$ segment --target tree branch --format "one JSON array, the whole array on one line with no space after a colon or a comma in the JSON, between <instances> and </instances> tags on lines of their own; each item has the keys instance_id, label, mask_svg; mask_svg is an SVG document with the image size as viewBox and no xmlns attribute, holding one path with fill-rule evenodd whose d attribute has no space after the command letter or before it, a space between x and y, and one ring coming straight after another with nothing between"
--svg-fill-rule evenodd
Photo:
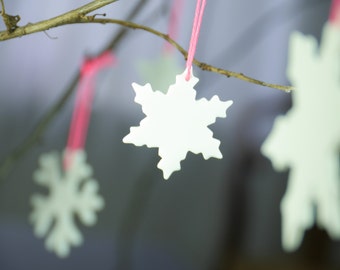
<instances>
[{"instance_id":1,"label":"tree branch","mask_svg":"<svg viewBox=\"0 0 340 270\"><path fill-rule=\"evenodd\" d=\"M86 16L81 18L79 23L100 23L104 24L108 23L117 24L130 28L135 29L140 29L153 34L162 38L167 41L175 47L184 57L186 60L188 52L175 41L166 34L158 31L152 28L142 25L137 24L133 22L113 19L107 19L95 18L92 16ZM200 68L204 70L220 74L225 76L230 77L236 78L247 82L259 85L266 87L274 88L282 91L289 92L295 88L292 86L286 86L275 84L267 83L251 77L247 76L242 73L239 73L219 68L213 66L199 61L194 59L193 63Z\"/></svg>"},{"instance_id":2,"label":"tree branch","mask_svg":"<svg viewBox=\"0 0 340 270\"><path fill-rule=\"evenodd\" d=\"M138 29L146 31L162 38L172 44L186 59L187 55L187 51L185 50L176 42L167 35L149 27L137 24L129 21L110 19L97 18L94 16L84 16L86 14L110 3L117 1L118 0L96 0L84 6L51 19L39 22L35 24L30 24L26 26L17 28L12 32L4 31L0 33L0 41L9 39L41 31L47 30L51 28L67 24L84 23L118 24L122 26L134 29ZM253 78L243 74L215 67L194 59L193 63L203 70L204 70L235 78L251 83L288 92L294 89L292 86L286 86L264 82L260 80Z\"/></svg>"},{"instance_id":3,"label":"tree branch","mask_svg":"<svg viewBox=\"0 0 340 270\"><path fill-rule=\"evenodd\" d=\"M69 24L79 23L82 17L89 13L107 5L117 1L118 0L95 0L83 6L53 18L42 21L32 24L30 23L25 26L18 27L12 31L4 31L0 32L0 41L2 41L22 36L34 33L48 30L48 29L64 25Z\"/></svg>"}]
</instances>

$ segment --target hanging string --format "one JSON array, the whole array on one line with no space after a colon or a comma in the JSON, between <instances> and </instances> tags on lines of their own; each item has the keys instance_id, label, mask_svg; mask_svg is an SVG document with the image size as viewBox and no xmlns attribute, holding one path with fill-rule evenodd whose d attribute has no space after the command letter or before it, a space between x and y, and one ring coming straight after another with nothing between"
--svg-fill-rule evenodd
<instances>
[{"instance_id":1,"label":"hanging string","mask_svg":"<svg viewBox=\"0 0 340 270\"><path fill-rule=\"evenodd\" d=\"M86 59L83 63L81 68L79 84L76 95L75 105L71 122L70 128L64 161L64 167L66 170L69 166L72 158L72 153L76 150L83 149L85 144L88 129L91 110L92 105L94 96L95 82L95 78L98 72L102 69L113 64L115 61L113 54L109 52L106 52L98 57L90 59Z\"/></svg>"},{"instance_id":2,"label":"hanging string","mask_svg":"<svg viewBox=\"0 0 340 270\"><path fill-rule=\"evenodd\" d=\"M183 0L173 0L173 2L170 13L169 19L168 30L168 34L172 39L176 40L178 33L179 18L180 18L182 12L183 6ZM175 49L174 48L169 42L165 42L164 49L165 52L169 53L173 51Z\"/></svg>"},{"instance_id":3,"label":"hanging string","mask_svg":"<svg viewBox=\"0 0 340 270\"><path fill-rule=\"evenodd\" d=\"M185 80L186 78L187 82L190 78L191 74L192 64L197 45L200 29L203 15L206 3L206 0L197 0L197 1L194 20L193 25L188 54L186 65L187 73Z\"/></svg>"},{"instance_id":4,"label":"hanging string","mask_svg":"<svg viewBox=\"0 0 340 270\"><path fill-rule=\"evenodd\" d=\"M336 24L336 25L340 26L340 0L333 0L331 6L329 18L330 23Z\"/></svg>"}]
</instances>

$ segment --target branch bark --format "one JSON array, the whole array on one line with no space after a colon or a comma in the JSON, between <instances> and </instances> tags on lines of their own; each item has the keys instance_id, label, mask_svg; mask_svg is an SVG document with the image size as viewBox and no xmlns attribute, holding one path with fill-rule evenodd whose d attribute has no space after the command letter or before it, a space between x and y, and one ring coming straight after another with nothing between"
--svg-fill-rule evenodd
<instances>
[{"instance_id":1,"label":"branch bark","mask_svg":"<svg viewBox=\"0 0 340 270\"><path fill-rule=\"evenodd\" d=\"M80 23L82 17L91 12L117 1L118 0L96 0L78 8L53 18L38 22L33 24L31 23L27 24L26 26L18 27L13 31L4 31L0 32L0 41L11 39L38 32L46 31L48 29L68 24Z\"/></svg>"}]
</instances>

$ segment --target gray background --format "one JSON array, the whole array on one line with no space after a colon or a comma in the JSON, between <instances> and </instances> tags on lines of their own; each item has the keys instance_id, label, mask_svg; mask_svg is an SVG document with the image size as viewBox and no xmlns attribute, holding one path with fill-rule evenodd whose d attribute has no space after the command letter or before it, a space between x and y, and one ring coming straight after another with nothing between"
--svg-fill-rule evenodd
<instances>
[{"instance_id":1,"label":"gray background","mask_svg":"<svg viewBox=\"0 0 340 270\"><path fill-rule=\"evenodd\" d=\"M303 246L293 254L283 253L280 242L280 220L279 203L285 190L287 173L275 173L268 160L261 156L259 147L270 130L276 115L286 112L290 105L290 95L277 90L261 87L194 68L194 74L201 79L196 88L199 97L211 98L215 93L223 100L234 100L226 119L220 119L210 128L221 142L222 160L212 159L205 161L202 156L189 153L182 165L182 170L174 173L170 180L164 181L160 170L155 167L159 159L156 149L123 144L121 140L129 131L130 126L136 126L143 117L140 106L135 103L131 82L144 83L135 68L138 62L159 57L164 43L161 39L143 31L130 30L115 52L119 62L115 67L101 72L97 81L96 94L86 146L89 162L100 185L100 193L105 197L106 207L100 213L97 225L89 228L79 225L85 236L84 246L72 249L68 259L62 260L45 250L43 240L35 238L27 217L31 210L29 200L32 193L45 191L33 183L32 178L40 154L53 150L62 151L66 143L73 102L73 96L51 124L41 141L15 165L6 179L0 181L0 270L28 269L163 269L189 270L222 269L326 269L340 266L338 258L339 244L329 240L325 232L314 229L307 233ZM115 25L72 25L49 30L48 35L39 33L0 43L0 160L6 157L31 131L48 109L61 95L78 69L84 56L97 53L120 28ZM330 1L312 0L246 0L230 1L214 0L207 3L196 55L197 59L219 67L243 73L268 82L289 85L285 73L289 35L295 29L318 37L327 18ZM8 14L21 14L20 25L45 19L84 4L88 1L48 0L24 1L5 1ZM135 21L166 32L167 28L169 1L149 0ZM177 40L184 48L188 48L195 5L195 1L186 1ZM124 18L137 0L122 0L102 9L108 17ZM185 64L181 55L175 51L174 55L183 69Z\"/></svg>"}]
</instances>

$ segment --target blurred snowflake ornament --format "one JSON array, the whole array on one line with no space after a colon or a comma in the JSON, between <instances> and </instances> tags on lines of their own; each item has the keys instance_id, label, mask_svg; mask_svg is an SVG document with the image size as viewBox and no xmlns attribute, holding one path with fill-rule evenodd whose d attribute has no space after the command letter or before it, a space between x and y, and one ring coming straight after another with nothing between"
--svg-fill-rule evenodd
<instances>
[{"instance_id":1,"label":"blurred snowflake ornament","mask_svg":"<svg viewBox=\"0 0 340 270\"><path fill-rule=\"evenodd\" d=\"M212 137L213 133L207 126L215 122L217 117L226 117L226 110L232 105L232 101L220 101L216 95L209 101L205 99L196 100L196 92L193 87L198 83L198 78L194 77L191 71L190 80L186 80L187 69L181 74L176 76L176 83L170 86L166 94L159 91L153 91L149 83L143 86L133 83L132 85L136 94L135 102L142 105L142 109L146 117L140 122L140 126L136 127L131 127L129 134L123 138L123 143L132 143L138 146L146 145L148 147L155 147L160 148L158 152L161 159L157 166L163 171L163 177L167 180L174 171L180 170L180 161L184 160L189 150L195 154L201 153L206 160L211 157L222 158L222 155L219 149L220 141Z\"/></svg>"},{"instance_id":2,"label":"blurred snowflake ornament","mask_svg":"<svg viewBox=\"0 0 340 270\"><path fill-rule=\"evenodd\" d=\"M47 249L54 252L60 257L64 257L68 256L71 246L78 246L82 244L83 238L75 223L75 214L83 224L89 226L93 225L97 222L96 212L102 209L104 205L104 200L98 193L98 184L95 180L91 178L92 170L90 166L86 162L86 153L82 150L72 152L72 163L64 173L61 171L61 158L57 152L52 152L47 154L43 154L40 159L40 168L34 173L34 179L38 184L48 188L50 193L46 196L35 194L32 196L31 201L33 208L30 219L34 226L36 237L47 237L45 242Z\"/></svg>"},{"instance_id":3,"label":"blurred snowflake ornament","mask_svg":"<svg viewBox=\"0 0 340 270\"><path fill-rule=\"evenodd\" d=\"M176 75L180 73L182 69L176 60L174 46L166 41L163 46L163 50L161 54L156 58L152 60L145 60L138 63L137 68L144 82L148 82L152 85L154 90L160 91L164 93L168 90L168 86L174 83L174 79ZM173 39L177 39L180 28L180 20L183 14L184 0L174 0L167 3L171 6L170 10L168 22L168 36Z\"/></svg>"},{"instance_id":4,"label":"blurred snowflake ornament","mask_svg":"<svg viewBox=\"0 0 340 270\"><path fill-rule=\"evenodd\" d=\"M291 169L289 177L287 190L281 203L282 221L282 235L283 247L289 251L297 249L303 238L304 231L313 226L315 220L320 227L327 230L332 238L340 238L340 176L339 163L340 129L340 28L328 23L324 27L320 49L318 50L316 38L309 36L305 36L297 32L293 33L290 40L288 66L287 75L296 89L292 92L293 108L284 116L279 116L276 120L272 130L262 147L262 153L271 159L274 167L278 170Z\"/></svg>"},{"instance_id":5,"label":"blurred snowflake ornament","mask_svg":"<svg viewBox=\"0 0 340 270\"><path fill-rule=\"evenodd\" d=\"M168 90L168 86L174 82L175 76L182 70L177 63L175 57L170 54L163 54L158 58L152 61L143 61L138 64L138 69L142 77L145 81L150 82L155 90L160 91L164 93Z\"/></svg>"}]
</instances>

